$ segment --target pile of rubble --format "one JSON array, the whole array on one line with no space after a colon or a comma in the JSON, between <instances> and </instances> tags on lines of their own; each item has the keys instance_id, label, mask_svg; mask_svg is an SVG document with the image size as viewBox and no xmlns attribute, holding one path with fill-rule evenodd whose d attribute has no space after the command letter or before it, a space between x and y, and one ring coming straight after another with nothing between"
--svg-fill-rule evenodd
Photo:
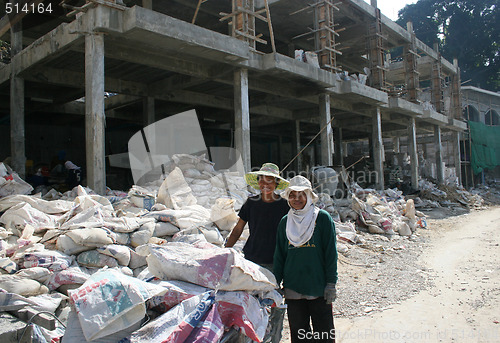
<instances>
[{"instance_id":1,"label":"pile of rubble","mask_svg":"<svg viewBox=\"0 0 500 343\"><path fill-rule=\"evenodd\" d=\"M451 185L438 185L426 180L420 180L419 185L420 191L419 195L415 199L415 206L418 208L431 208L444 207L461 206L470 209L479 209L484 208L485 204L483 196L485 192L474 190L470 192L466 190L461 186Z\"/></svg>"},{"instance_id":2,"label":"pile of rubble","mask_svg":"<svg viewBox=\"0 0 500 343\"><path fill-rule=\"evenodd\" d=\"M328 194L321 193L318 206L329 212L334 220L339 243L338 248L339 252L347 252L348 246L341 243L363 243L363 240L359 234L360 231L391 236L396 235L409 237L420 228L426 228L427 226L424 213L416 211L413 199L406 200L401 191L390 189L382 191L377 191L373 189L363 189L356 184L353 184L351 193L347 199L340 199L332 200Z\"/></svg>"},{"instance_id":3,"label":"pile of rubble","mask_svg":"<svg viewBox=\"0 0 500 343\"><path fill-rule=\"evenodd\" d=\"M246 185L242 177L229 172L217 172L206 158L187 155L174 155L165 180L142 187L135 186L127 193L111 191L104 197L80 186L63 194L52 191L42 197L38 195L13 194L0 198L0 293L0 311L14 311L21 318L23 311L49 312L67 324L65 331L61 325L52 330L33 325L32 336L41 342L57 340L64 336L64 342L120 340L136 342L162 340L177 335L199 335L207 326L211 327L210 342L216 342L224 335L232 334L231 327L237 326L244 335L255 341L263 341L268 327L270 305L282 305L282 298L276 290L276 280L271 272L245 259L234 249L222 249L224 239L237 221L236 211L247 197ZM186 323L186 319L192 318L202 304L207 309L203 321ZM32 192L27 189L20 193Z\"/></svg>"}]
</instances>

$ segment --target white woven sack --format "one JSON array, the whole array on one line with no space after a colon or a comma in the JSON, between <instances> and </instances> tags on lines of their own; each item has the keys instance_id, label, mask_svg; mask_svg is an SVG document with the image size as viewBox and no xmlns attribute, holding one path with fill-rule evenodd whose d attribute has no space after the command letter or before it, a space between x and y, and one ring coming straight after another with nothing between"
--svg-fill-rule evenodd
<instances>
[{"instance_id":1,"label":"white woven sack","mask_svg":"<svg viewBox=\"0 0 500 343\"><path fill-rule=\"evenodd\" d=\"M162 287L156 286L125 275L113 269L108 269L94 274L79 288L73 291L69 291L71 300L78 314L79 320L86 340L89 341L104 337L121 331L137 323L143 319L146 314L146 310L145 303L148 299L165 291Z\"/></svg>"},{"instance_id":2,"label":"white woven sack","mask_svg":"<svg viewBox=\"0 0 500 343\"><path fill-rule=\"evenodd\" d=\"M149 245L140 247L139 253L147 256L148 268L151 273L162 280L179 280L189 282L213 289L218 288L222 290L273 290L276 286L275 276L269 271L252 262L245 259L233 249L217 248L199 248L186 243L172 242L162 246Z\"/></svg>"}]
</instances>

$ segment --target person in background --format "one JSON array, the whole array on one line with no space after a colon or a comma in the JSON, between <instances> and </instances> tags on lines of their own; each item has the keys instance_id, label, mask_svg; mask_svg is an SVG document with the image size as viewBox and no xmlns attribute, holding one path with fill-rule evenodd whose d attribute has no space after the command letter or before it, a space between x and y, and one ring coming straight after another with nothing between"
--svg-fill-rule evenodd
<instances>
[{"instance_id":1,"label":"person in background","mask_svg":"<svg viewBox=\"0 0 500 343\"><path fill-rule=\"evenodd\" d=\"M312 341L317 342L335 342L335 332L332 309L332 303L336 298L337 264L336 234L333 220L327 212L318 208L314 205L319 198L313 191L310 181L302 176L296 176L290 180L289 185L281 196L287 200L291 208L288 213L279 223L274 258L274 272L279 286L283 280L283 290L286 302L292 343ZM313 326L311 331L310 320Z\"/></svg>"},{"instance_id":2,"label":"person in background","mask_svg":"<svg viewBox=\"0 0 500 343\"><path fill-rule=\"evenodd\" d=\"M281 190L285 189L288 183L285 179L279 176L279 170L278 166L272 163L264 163L259 171L245 174L245 179L248 185L254 188L260 190L260 194L255 196L249 197L243 205L239 212L239 219L228 238L225 245L227 247L233 247L241 235L246 224L248 223L250 235L243 249L245 258L266 268L272 270L274 251L276 244L276 234L278 225L282 217L288 212L289 208L287 202L274 192L277 190Z\"/></svg>"},{"instance_id":3,"label":"person in background","mask_svg":"<svg viewBox=\"0 0 500 343\"><path fill-rule=\"evenodd\" d=\"M67 172L67 176L65 182L67 186L68 186L70 190L81 183L81 167L80 167L76 165L72 162L68 160L64 164L65 169L66 168Z\"/></svg>"}]
</instances>

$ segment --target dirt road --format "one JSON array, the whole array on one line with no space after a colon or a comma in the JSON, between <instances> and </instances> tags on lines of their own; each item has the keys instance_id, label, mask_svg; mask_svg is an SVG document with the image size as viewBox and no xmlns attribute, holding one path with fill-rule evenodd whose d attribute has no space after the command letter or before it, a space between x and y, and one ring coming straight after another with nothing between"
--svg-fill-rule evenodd
<instances>
[{"instance_id":1,"label":"dirt road","mask_svg":"<svg viewBox=\"0 0 500 343\"><path fill-rule=\"evenodd\" d=\"M430 230L421 231L421 235L428 236L430 244L424 249L420 259L429 272L429 277L433 278L434 286L420 292L410 298L383 311L366 316L351 318L335 318L337 342L345 343L358 342L500 342L500 208L498 207L445 219L428 221ZM385 287L382 280L379 287Z\"/></svg>"}]
</instances>

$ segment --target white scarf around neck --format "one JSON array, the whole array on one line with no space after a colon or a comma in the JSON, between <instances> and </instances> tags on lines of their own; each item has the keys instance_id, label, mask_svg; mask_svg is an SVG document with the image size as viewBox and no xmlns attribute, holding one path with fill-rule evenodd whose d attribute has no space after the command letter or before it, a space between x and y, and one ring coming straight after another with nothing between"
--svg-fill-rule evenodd
<instances>
[{"instance_id":1,"label":"white scarf around neck","mask_svg":"<svg viewBox=\"0 0 500 343\"><path fill-rule=\"evenodd\" d=\"M291 244L298 247L310 240L314 232L315 224L319 211L312 201L311 195L307 191L307 202L303 209L297 210L290 206L290 209L288 213L286 227L286 235Z\"/></svg>"}]
</instances>

